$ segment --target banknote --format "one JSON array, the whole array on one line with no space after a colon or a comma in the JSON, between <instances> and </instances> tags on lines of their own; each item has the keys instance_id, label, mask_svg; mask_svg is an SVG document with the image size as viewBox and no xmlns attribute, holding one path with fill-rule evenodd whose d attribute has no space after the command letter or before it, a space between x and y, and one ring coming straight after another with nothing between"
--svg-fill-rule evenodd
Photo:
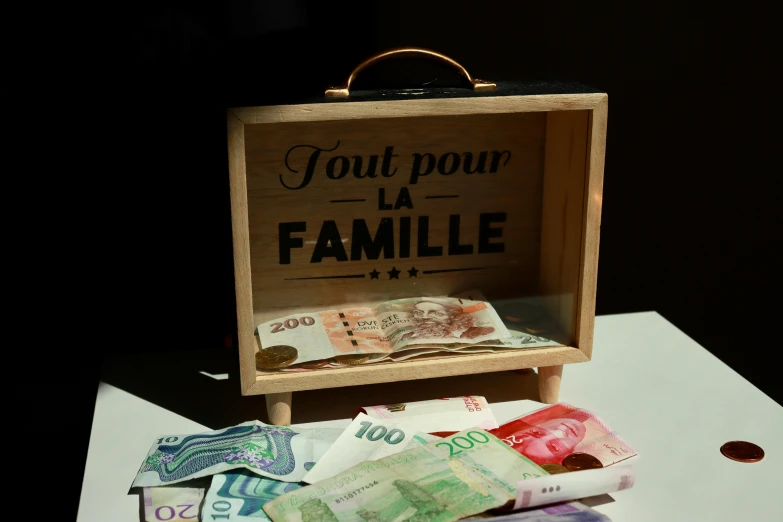
<instances>
[{"instance_id":1,"label":"banknote","mask_svg":"<svg viewBox=\"0 0 783 522\"><path fill-rule=\"evenodd\" d=\"M379 521L407 520L413 522L437 521L448 522L512 503L516 496L517 483L520 479L537 478L548 474L533 462L513 450L486 431L472 428L445 439L433 441L426 445L373 461L363 462L333 477L281 496L264 505L264 509L274 522Z\"/></svg>"},{"instance_id":2,"label":"banknote","mask_svg":"<svg viewBox=\"0 0 783 522\"><path fill-rule=\"evenodd\" d=\"M410 444L426 445L430 436L407 426L406 424L387 419L377 419L360 412L331 447L305 476L303 481L312 484L331 477L364 461L373 461L406 450Z\"/></svg>"},{"instance_id":3,"label":"banknote","mask_svg":"<svg viewBox=\"0 0 783 522\"><path fill-rule=\"evenodd\" d=\"M459 347L443 346L434 345L426 347L410 346L406 347L403 351L386 354L370 354L370 359L362 364L365 365L383 362L397 362L428 355L443 354L447 352L454 353L491 353L502 350L502 348L487 346L463 345ZM336 368L345 366L337 364L328 364L320 367L325 367Z\"/></svg>"},{"instance_id":4,"label":"banknote","mask_svg":"<svg viewBox=\"0 0 783 522\"><path fill-rule=\"evenodd\" d=\"M612 522L607 516L602 514L579 502L570 502L551 505L540 509L532 509L514 512L506 515L487 517L492 519L492 522L607 522ZM485 520L485 517L473 517L464 519L474 521Z\"/></svg>"},{"instance_id":5,"label":"banknote","mask_svg":"<svg viewBox=\"0 0 783 522\"><path fill-rule=\"evenodd\" d=\"M561 346L561 344L545 337L531 334L511 329L508 329L509 337L499 338L472 343L460 342L437 344L428 344L424 343L415 345L416 348L439 348L450 351L457 351L468 348L483 346L514 349L553 346Z\"/></svg>"},{"instance_id":6,"label":"banknote","mask_svg":"<svg viewBox=\"0 0 783 522\"><path fill-rule=\"evenodd\" d=\"M564 345L547 338L509 329L511 336L506 338L480 342L475 344L457 343L438 345L412 345L399 352L370 354L370 360L362 364L372 364L387 361L402 361L422 356L444 352L463 353L493 353L510 350L529 349ZM281 370L285 372L292 372L311 371L313 368L302 368L295 365ZM343 365L326 362L317 368L341 368Z\"/></svg>"},{"instance_id":7,"label":"banknote","mask_svg":"<svg viewBox=\"0 0 783 522\"><path fill-rule=\"evenodd\" d=\"M381 354L377 357L373 357L371 362L380 362L384 360L400 361L426 354L441 352L472 353L493 353L501 351L558 346L562 346L562 344L547 338L513 330L508 330L512 336L506 338L490 340L474 343L424 344L418 344L414 346L408 346L404 351Z\"/></svg>"},{"instance_id":8,"label":"banknote","mask_svg":"<svg viewBox=\"0 0 783 522\"><path fill-rule=\"evenodd\" d=\"M587 453L599 459L604 467L637 455L636 451L616 434L599 418L591 412L563 403L557 403L506 423L490 432L510 446L538 464L551 463L561 464L563 459L571 453L576 452Z\"/></svg>"},{"instance_id":9,"label":"banknote","mask_svg":"<svg viewBox=\"0 0 783 522\"><path fill-rule=\"evenodd\" d=\"M442 437L422 432L417 432L417 435L410 440L405 446L404 451L418 447L422 445L425 445L433 441L442 439Z\"/></svg>"},{"instance_id":10,"label":"banknote","mask_svg":"<svg viewBox=\"0 0 783 522\"><path fill-rule=\"evenodd\" d=\"M635 482L635 475L632 465L621 465L552 475L536 478L532 480L519 482L517 488L517 497L512 509L519 509L539 506L605 494L631 488Z\"/></svg>"},{"instance_id":11,"label":"banknote","mask_svg":"<svg viewBox=\"0 0 783 522\"><path fill-rule=\"evenodd\" d=\"M484 341L475 344L479 346L489 346L513 349L530 348L557 346L562 346L562 344L545 337L511 329L508 329L510 336L506 338Z\"/></svg>"},{"instance_id":12,"label":"banknote","mask_svg":"<svg viewBox=\"0 0 783 522\"><path fill-rule=\"evenodd\" d=\"M292 482L284 482L256 475L244 470L235 470L213 475L211 485L207 492L202 511L202 520L225 520L229 521L270 520L261 507L267 502L285 493L301 488L303 484Z\"/></svg>"},{"instance_id":13,"label":"banknote","mask_svg":"<svg viewBox=\"0 0 783 522\"><path fill-rule=\"evenodd\" d=\"M474 427L490 430L499 426L487 400L482 396L464 396L432 400L418 401L395 404L367 406L361 408L367 415L376 419L384 419L404 422L406 426L426 433L447 432L455 432Z\"/></svg>"},{"instance_id":14,"label":"banknote","mask_svg":"<svg viewBox=\"0 0 783 522\"><path fill-rule=\"evenodd\" d=\"M199 511L204 495L204 488L154 487L144 487L143 491L145 518L146 522L172 522L195 521L199 520Z\"/></svg>"},{"instance_id":15,"label":"banknote","mask_svg":"<svg viewBox=\"0 0 783 522\"><path fill-rule=\"evenodd\" d=\"M413 347L408 347L405 351L383 354L379 358L373 357L369 363L383 361L381 360L401 361L421 356L440 352L463 353L495 353L503 351L539 348L563 345L547 338L513 330L509 330L511 336L506 338L484 341L472 344L456 343L437 345L417 345Z\"/></svg>"},{"instance_id":16,"label":"banknote","mask_svg":"<svg viewBox=\"0 0 783 522\"><path fill-rule=\"evenodd\" d=\"M371 307L359 307L294 314L258 325L257 330L262 347L285 345L294 347L299 352L294 364L327 359L335 356L359 353L393 353L421 344L473 343L510 337L508 330L490 304L486 302L455 298L426 298L422 297L387 301Z\"/></svg>"},{"instance_id":17,"label":"banknote","mask_svg":"<svg viewBox=\"0 0 783 522\"><path fill-rule=\"evenodd\" d=\"M244 468L256 474L288 482L300 482L308 470L308 463L314 463L321 457L343 431L339 428L295 429L287 427L267 425L257 421L250 421L229 428L196 434L176 435L162 435L154 441L136 476L132 486L157 486L170 484L240 468Z\"/></svg>"}]
</instances>

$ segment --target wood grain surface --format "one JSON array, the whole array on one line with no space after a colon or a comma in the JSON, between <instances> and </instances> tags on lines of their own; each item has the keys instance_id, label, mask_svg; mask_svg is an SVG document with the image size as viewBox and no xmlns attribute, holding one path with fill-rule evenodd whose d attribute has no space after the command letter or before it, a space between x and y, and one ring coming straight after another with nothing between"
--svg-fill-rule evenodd
<instances>
[{"instance_id":1,"label":"wood grain surface","mask_svg":"<svg viewBox=\"0 0 783 522\"><path fill-rule=\"evenodd\" d=\"M546 367L588 360L591 354L606 125L606 94L574 94L278 106L231 109L228 116L229 161L242 390L244 394L271 393L522 368ZM334 307L364 305L400 297L448 295L473 289L481 290L490 301L532 296L540 296L563 330L566 347L491 354L437 355L400 362L307 372L258 372L254 366L254 325L288 314Z\"/></svg>"}]
</instances>

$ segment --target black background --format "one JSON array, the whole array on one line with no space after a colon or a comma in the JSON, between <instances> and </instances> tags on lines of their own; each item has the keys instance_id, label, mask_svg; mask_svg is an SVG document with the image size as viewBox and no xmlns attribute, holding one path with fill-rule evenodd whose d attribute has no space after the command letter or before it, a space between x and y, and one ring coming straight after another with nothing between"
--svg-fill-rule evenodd
<instances>
[{"instance_id":1,"label":"black background","mask_svg":"<svg viewBox=\"0 0 783 522\"><path fill-rule=\"evenodd\" d=\"M769 57L773 36L763 25L771 15L747 7L741 12L706 11L683 3L640 7L520 2L386 2L236 1L204 4L127 4L112 17L108 39L90 41L84 59L84 77L98 79L87 94L100 114L94 122L104 155L100 188L113 195L106 215L94 215L104 295L99 303L127 328L112 328L111 342L93 342L94 355L79 362L84 375L76 385L78 425L83 427L83 445L76 449L77 469L83 469L101 357L112 352L195 349L234 350L226 341L235 335L232 251L224 114L226 107L260 105L283 93L290 98L319 95L327 85L340 83L355 64L377 51L401 45L433 48L459 61L476 77L494 80L562 79L584 83L609 93L609 113L596 314L655 310L779 403L783 402L776 370L778 295L777 251L780 246L779 120L770 75L779 60ZM398 81L413 86L432 81L449 83L457 79L424 63L400 81L401 68L390 63L362 75L356 87L380 87Z\"/></svg>"}]
</instances>

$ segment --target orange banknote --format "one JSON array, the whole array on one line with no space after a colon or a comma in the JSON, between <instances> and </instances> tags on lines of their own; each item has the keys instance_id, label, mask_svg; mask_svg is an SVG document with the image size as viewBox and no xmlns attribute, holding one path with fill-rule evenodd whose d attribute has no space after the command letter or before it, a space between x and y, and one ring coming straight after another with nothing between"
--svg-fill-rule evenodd
<instances>
[{"instance_id":1,"label":"orange banknote","mask_svg":"<svg viewBox=\"0 0 783 522\"><path fill-rule=\"evenodd\" d=\"M385 302L372 307L361 307L294 314L257 325L261 346L288 345L297 349L297 358L292 364L327 359L334 356L360 353L373 354L388 354L423 345L433 345L463 343L470 345L485 341L508 338L512 336L491 305L487 302L456 298L410 298Z\"/></svg>"}]
</instances>

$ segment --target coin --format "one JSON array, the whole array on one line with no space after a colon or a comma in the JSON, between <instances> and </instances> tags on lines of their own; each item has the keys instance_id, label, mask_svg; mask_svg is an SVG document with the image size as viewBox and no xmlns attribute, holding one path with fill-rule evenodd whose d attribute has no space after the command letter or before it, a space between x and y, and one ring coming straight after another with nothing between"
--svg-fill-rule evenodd
<instances>
[{"instance_id":1,"label":"coin","mask_svg":"<svg viewBox=\"0 0 783 522\"><path fill-rule=\"evenodd\" d=\"M305 369L318 369L328 365L330 360L326 359L324 360L313 361L305 363L301 363L298 367Z\"/></svg>"},{"instance_id":2,"label":"coin","mask_svg":"<svg viewBox=\"0 0 783 522\"><path fill-rule=\"evenodd\" d=\"M332 358L333 362L342 365L359 365L369 360L370 356L366 354L350 354L346 355L336 356Z\"/></svg>"},{"instance_id":3,"label":"coin","mask_svg":"<svg viewBox=\"0 0 783 522\"><path fill-rule=\"evenodd\" d=\"M298 358L298 352L295 347L284 345L275 345L256 352L255 356L257 369L263 370L268 369L275 369L287 367L293 363Z\"/></svg>"},{"instance_id":4,"label":"coin","mask_svg":"<svg viewBox=\"0 0 783 522\"><path fill-rule=\"evenodd\" d=\"M575 452L565 457L562 462L562 465L571 471L576 471L590 469L602 468L603 466L601 462L595 457L587 453Z\"/></svg>"},{"instance_id":5,"label":"coin","mask_svg":"<svg viewBox=\"0 0 783 522\"><path fill-rule=\"evenodd\" d=\"M521 322L522 320L520 318L508 315L504 315L503 318L509 321L514 322Z\"/></svg>"},{"instance_id":6,"label":"coin","mask_svg":"<svg viewBox=\"0 0 783 522\"><path fill-rule=\"evenodd\" d=\"M735 461L748 463L757 462L763 459L765 455L765 453L763 449L757 445L746 441L731 441L722 445L720 449L721 453L728 458Z\"/></svg>"},{"instance_id":7,"label":"coin","mask_svg":"<svg viewBox=\"0 0 783 522\"><path fill-rule=\"evenodd\" d=\"M551 475L563 473L567 473L571 471L565 466L553 463L549 463L545 464L542 464L540 467L546 471Z\"/></svg>"},{"instance_id":8,"label":"coin","mask_svg":"<svg viewBox=\"0 0 783 522\"><path fill-rule=\"evenodd\" d=\"M406 405L407 404L401 403L399 404L393 404L385 405L388 411L391 412L400 412L405 411Z\"/></svg>"},{"instance_id":9,"label":"coin","mask_svg":"<svg viewBox=\"0 0 783 522\"><path fill-rule=\"evenodd\" d=\"M526 326L522 328L528 333L531 334L536 335L549 332L550 330L551 329L547 328L536 325L537 326Z\"/></svg>"}]
</instances>

